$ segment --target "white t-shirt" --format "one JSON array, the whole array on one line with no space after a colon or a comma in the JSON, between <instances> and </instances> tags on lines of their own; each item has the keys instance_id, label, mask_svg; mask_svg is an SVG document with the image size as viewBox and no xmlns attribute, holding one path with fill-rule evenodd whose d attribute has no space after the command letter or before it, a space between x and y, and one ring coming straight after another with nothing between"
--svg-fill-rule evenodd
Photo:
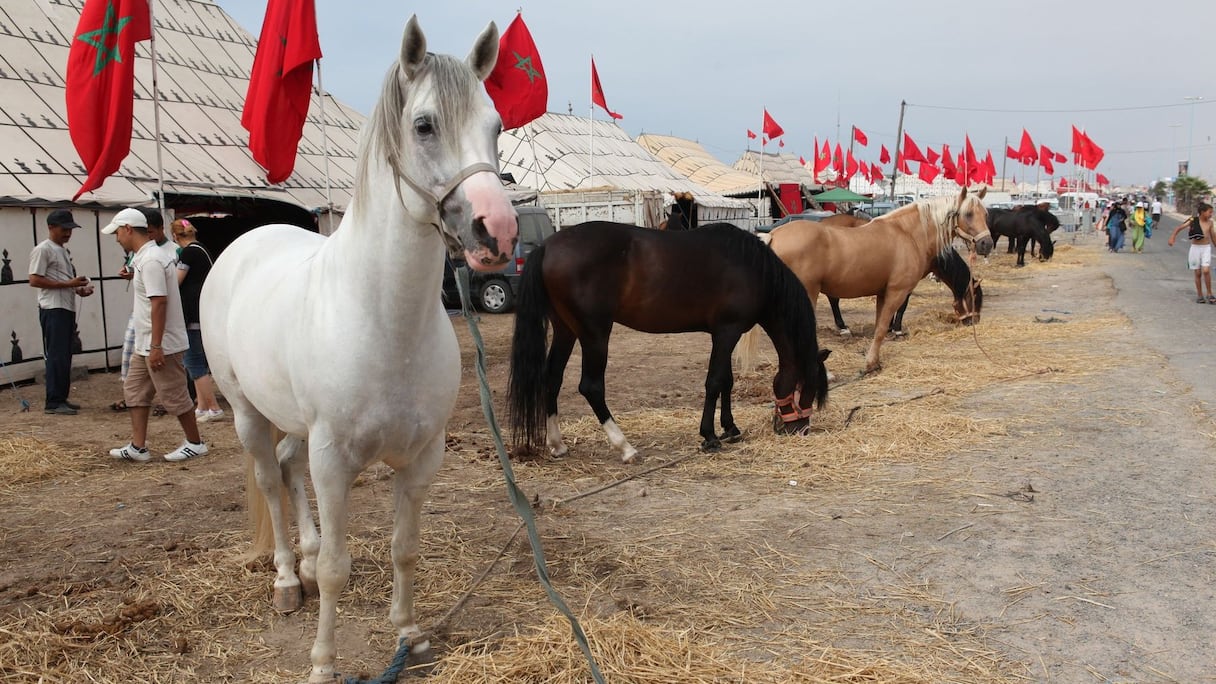
<instances>
[{"instance_id":1,"label":"white t-shirt","mask_svg":"<svg viewBox=\"0 0 1216 684\"><path fill-rule=\"evenodd\" d=\"M154 241L149 240L135 254L132 260L134 291L133 315L135 326L135 341L134 352L142 356L147 356L151 350L152 317L150 296L165 296L167 303L166 319L161 344L165 355L186 351L189 345L176 275L176 254L171 261L163 247L158 247Z\"/></svg>"},{"instance_id":2,"label":"white t-shirt","mask_svg":"<svg viewBox=\"0 0 1216 684\"><path fill-rule=\"evenodd\" d=\"M1158 215L1162 213L1162 205L1160 201L1155 200L1151 206L1151 214Z\"/></svg>"},{"instance_id":3,"label":"white t-shirt","mask_svg":"<svg viewBox=\"0 0 1216 684\"><path fill-rule=\"evenodd\" d=\"M46 239L32 250L29 273L33 275L39 275L56 281L68 281L77 277L69 252L66 248ZM76 311L76 297L74 288L38 288L38 306L43 309L65 309L71 311Z\"/></svg>"}]
</instances>

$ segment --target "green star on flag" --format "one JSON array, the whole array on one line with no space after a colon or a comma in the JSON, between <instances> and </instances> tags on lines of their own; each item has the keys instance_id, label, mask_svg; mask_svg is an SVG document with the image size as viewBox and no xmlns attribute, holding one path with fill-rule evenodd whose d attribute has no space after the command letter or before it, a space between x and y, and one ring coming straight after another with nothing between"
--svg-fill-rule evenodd
<instances>
[{"instance_id":1,"label":"green star on flag","mask_svg":"<svg viewBox=\"0 0 1216 684\"><path fill-rule=\"evenodd\" d=\"M109 1L106 6L103 22L99 28L78 34L77 39L95 48L96 52L93 72L95 76L101 73L110 62L122 62L121 55L118 48L119 35L131 20L131 16L117 17L117 12L113 2Z\"/></svg>"},{"instance_id":2,"label":"green star on flag","mask_svg":"<svg viewBox=\"0 0 1216 684\"><path fill-rule=\"evenodd\" d=\"M524 72L530 83L535 83L536 79L542 77L541 73L532 66L532 56L525 57L517 52L512 52L517 62L513 67Z\"/></svg>"}]
</instances>

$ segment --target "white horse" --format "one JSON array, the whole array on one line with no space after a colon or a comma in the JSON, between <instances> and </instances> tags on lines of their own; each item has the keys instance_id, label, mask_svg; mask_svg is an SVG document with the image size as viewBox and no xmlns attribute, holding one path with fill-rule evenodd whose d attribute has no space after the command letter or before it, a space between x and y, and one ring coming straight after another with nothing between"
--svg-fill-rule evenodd
<instances>
[{"instance_id":1,"label":"white horse","mask_svg":"<svg viewBox=\"0 0 1216 684\"><path fill-rule=\"evenodd\" d=\"M285 612L301 605L301 581L306 592L319 589L320 607L309 682L331 682L334 676L336 604L349 576L351 560L347 545L348 504L353 480L378 460L394 469L395 526L391 544L394 575L390 620L416 653L430 647L416 621L412 599L414 571L419 552L418 519L426 491L441 467L446 426L456 401L460 378L459 344L440 299L444 246L481 271L502 265L512 255L517 235L516 215L497 175L497 137L502 124L481 85L497 61L499 32L492 22L478 37L466 61L430 53L415 16L405 26L399 60L388 73L379 101L362 134L354 195L339 227L329 239L287 224L263 226L240 237L218 258L201 295L201 326L213 376L234 409L236 433L250 455L258 488L271 517L274 541L274 607ZM302 558L298 577L280 490L286 485L298 521ZM315 491L321 534L314 525L304 486L310 470ZM287 433L275 449L272 425ZM298 455L307 447L307 463Z\"/></svg>"}]
</instances>

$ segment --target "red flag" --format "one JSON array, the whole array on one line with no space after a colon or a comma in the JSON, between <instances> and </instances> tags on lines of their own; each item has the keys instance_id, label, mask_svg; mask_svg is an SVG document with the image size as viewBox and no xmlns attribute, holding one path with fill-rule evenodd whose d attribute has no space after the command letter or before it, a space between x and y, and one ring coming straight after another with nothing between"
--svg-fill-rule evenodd
<instances>
[{"instance_id":1,"label":"red flag","mask_svg":"<svg viewBox=\"0 0 1216 684\"><path fill-rule=\"evenodd\" d=\"M826 170L831 165L831 155L829 143L826 139L823 144L822 150L817 150L815 156L815 162L813 168L813 173L817 175Z\"/></svg>"},{"instance_id":2,"label":"red flag","mask_svg":"<svg viewBox=\"0 0 1216 684\"><path fill-rule=\"evenodd\" d=\"M1007 145L1006 153L1006 158L1010 158L1015 159L1021 161L1021 155L1019 151L1011 146Z\"/></svg>"},{"instance_id":3,"label":"red flag","mask_svg":"<svg viewBox=\"0 0 1216 684\"><path fill-rule=\"evenodd\" d=\"M931 185L939 174L939 169L933 164L925 162L921 162L918 171L918 177L924 182Z\"/></svg>"},{"instance_id":4,"label":"red flag","mask_svg":"<svg viewBox=\"0 0 1216 684\"><path fill-rule=\"evenodd\" d=\"M913 175L911 168L908 164L908 160L901 154L897 157L896 166L898 170L906 175Z\"/></svg>"},{"instance_id":5,"label":"red flag","mask_svg":"<svg viewBox=\"0 0 1216 684\"><path fill-rule=\"evenodd\" d=\"M850 179L859 171L859 164L853 154L851 148L847 153L846 157L845 176L845 181Z\"/></svg>"},{"instance_id":6,"label":"red flag","mask_svg":"<svg viewBox=\"0 0 1216 684\"><path fill-rule=\"evenodd\" d=\"M984 174L983 182L992 185L995 179L995 175L996 171L994 161L990 150L988 151L983 162Z\"/></svg>"},{"instance_id":7,"label":"red flag","mask_svg":"<svg viewBox=\"0 0 1216 684\"><path fill-rule=\"evenodd\" d=\"M1034 165L1037 161L1037 149L1026 129L1023 129L1022 137L1018 151L1022 163L1026 165Z\"/></svg>"},{"instance_id":8,"label":"red flag","mask_svg":"<svg viewBox=\"0 0 1216 684\"><path fill-rule=\"evenodd\" d=\"M965 146L966 174L963 180L968 183L978 179L979 175L978 173L980 161L977 156L968 135L965 135Z\"/></svg>"},{"instance_id":9,"label":"red flag","mask_svg":"<svg viewBox=\"0 0 1216 684\"><path fill-rule=\"evenodd\" d=\"M775 121L767 111L767 109L764 109L763 116L763 131L771 139L775 139L783 135L784 131Z\"/></svg>"},{"instance_id":10,"label":"red flag","mask_svg":"<svg viewBox=\"0 0 1216 684\"><path fill-rule=\"evenodd\" d=\"M70 47L66 72L66 111L70 136L88 175L73 199L102 185L106 178L118 170L129 152L133 117L135 43L151 38L150 14L147 0L86 0Z\"/></svg>"},{"instance_id":11,"label":"red flag","mask_svg":"<svg viewBox=\"0 0 1216 684\"><path fill-rule=\"evenodd\" d=\"M957 173L957 169L947 144L943 144L941 155L941 167L945 176L952 179L956 177Z\"/></svg>"},{"instance_id":12,"label":"red flag","mask_svg":"<svg viewBox=\"0 0 1216 684\"><path fill-rule=\"evenodd\" d=\"M955 172L954 179L959 186L966 186L969 182L969 168L965 153L960 151L957 157L957 163L955 167Z\"/></svg>"},{"instance_id":13,"label":"red flag","mask_svg":"<svg viewBox=\"0 0 1216 684\"><path fill-rule=\"evenodd\" d=\"M1086 155L1082 157L1082 165L1086 168L1093 170L1100 162L1104 157L1104 150L1090 139L1083 131L1082 136L1085 143Z\"/></svg>"},{"instance_id":14,"label":"red flag","mask_svg":"<svg viewBox=\"0 0 1216 684\"><path fill-rule=\"evenodd\" d=\"M600 106L606 112L614 119L623 119L622 115L609 109L606 103L606 101L598 75L594 60L592 57L591 64L592 90L592 104Z\"/></svg>"},{"instance_id":15,"label":"red flag","mask_svg":"<svg viewBox=\"0 0 1216 684\"><path fill-rule=\"evenodd\" d=\"M936 165L937 160L940 158L940 155L930 147L926 147L925 152L925 161L930 164Z\"/></svg>"},{"instance_id":16,"label":"red flag","mask_svg":"<svg viewBox=\"0 0 1216 684\"><path fill-rule=\"evenodd\" d=\"M905 160L910 161L926 161L926 158L919 149L907 133L905 131L903 150L902 154Z\"/></svg>"},{"instance_id":17,"label":"red flag","mask_svg":"<svg viewBox=\"0 0 1216 684\"><path fill-rule=\"evenodd\" d=\"M883 181L885 177L885 173L879 165L875 164L871 164L872 182L879 183Z\"/></svg>"},{"instance_id":18,"label":"red flag","mask_svg":"<svg viewBox=\"0 0 1216 684\"><path fill-rule=\"evenodd\" d=\"M1054 158L1054 153L1044 145L1040 146L1039 160L1041 167L1050 175L1054 175L1054 166L1052 162Z\"/></svg>"},{"instance_id":19,"label":"red flag","mask_svg":"<svg viewBox=\"0 0 1216 684\"><path fill-rule=\"evenodd\" d=\"M1066 163L1066 156L1058 152L1054 152L1054 161L1057 163Z\"/></svg>"},{"instance_id":20,"label":"red flag","mask_svg":"<svg viewBox=\"0 0 1216 684\"><path fill-rule=\"evenodd\" d=\"M1109 179L1099 172L1096 176L1096 182L1101 186L1107 186L1110 184Z\"/></svg>"},{"instance_id":21,"label":"red flag","mask_svg":"<svg viewBox=\"0 0 1216 684\"><path fill-rule=\"evenodd\" d=\"M856 142L863 146L868 146L868 139L866 135L860 129L853 125L853 137Z\"/></svg>"},{"instance_id":22,"label":"red flag","mask_svg":"<svg viewBox=\"0 0 1216 684\"><path fill-rule=\"evenodd\" d=\"M784 147L784 141L782 140L778 142L779 147Z\"/></svg>"},{"instance_id":23,"label":"red flag","mask_svg":"<svg viewBox=\"0 0 1216 684\"><path fill-rule=\"evenodd\" d=\"M1078 160L1085 150L1085 146L1083 141L1084 135L1079 131L1075 125L1072 125L1071 130L1071 146L1070 150L1074 155L1074 159Z\"/></svg>"},{"instance_id":24,"label":"red flag","mask_svg":"<svg viewBox=\"0 0 1216 684\"><path fill-rule=\"evenodd\" d=\"M889 152L885 146L886 145L881 146L879 161L882 165L890 162L891 158Z\"/></svg>"},{"instance_id":25,"label":"red flag","mask_svg":"<svg viewBox=\"0 0 1216 684\"><path fill-rule=\"evenodd\" d=\"M838 142L835 148L833 158L833 169L837 172L838 176L843 174L845 169L844 160L840 143Z\"/></svg>"},{"instance_id":26,"label":"red flag","mask_svg":"<svg viewBox=\"0 0 1216 684\"><path fill-rule=\"evenodd\" d=\"M500 115L504 130L517 128L543 115L547 109L547 81L541 59L531 35L522 18L522 14L518 14L500 38L498 58L494 69L485 81L485 88Z\"/></svg>"},{"instance_id":27,"label":"red flag","mask_svg":"<svg viewBox=\"0 0 1216 684\"><path fill-rule=\"evenodd\" d=\"M310 102L313 74L313 62L322 57L316 25L314 0L269 0L251 74L240 124L250 133L249 146L254 158L267 172L267 179L270 184L280 183L291 175Z\"/></svg>"},{"instance_id":28,"label":"red flag","mask_svg":"<svg viewBox=\"0 0 1216 684\"><path fill-rule=\"evenodd\" d=\"M752 131L753 130L747 129L746 134L747 132L747 137L750 139L756 139L757 135Z\"/></svg>"},{"instance_id":29,"label":"red flag","mask_svg":"<svg viewBox=\"0 0 1216 684\"><path fill-rule=\"evenodd\" d=\"M803 156L799 155L799 164L802 166L806 166L806 162Z\"/></svg>"}]
</instances>

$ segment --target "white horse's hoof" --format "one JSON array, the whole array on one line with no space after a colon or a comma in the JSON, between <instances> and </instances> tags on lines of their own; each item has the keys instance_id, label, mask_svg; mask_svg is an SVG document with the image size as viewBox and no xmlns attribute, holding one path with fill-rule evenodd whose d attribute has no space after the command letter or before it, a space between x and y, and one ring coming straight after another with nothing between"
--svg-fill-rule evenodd
<instances>
[{"instance_id":1,"label":"white horse's hoof","mask_svg":"<svg viewBox=\"0 0 1216 684\"><path fill-rule=\"evenodd\" d=\"M841 328L838 332L841 337L851 337L851 330L847 328Z\"/></svg>"},{"instance_id":2,"label":"white horse's hoof","mask_svg":"<svg viewBox=\"0 0 1216 684\"><path fill-rule=\"evenodd\" d=\"M622 462L627 464L635 462L637 458L638 452L636 449L630 446L628 450L623 453L622 458Z\"/></svg>"},{"instance_id":3,"label":"white horse's hoof","mask_svg":"<svg viewBox=\"0 0 1216 684\"><path fill-rule=\"evenodd\" d=\"M272 604L275 610L281 613L291 613L299 610L302 606L302 597L300 584L289 586L275 587L273 594Z\"/></svg>"},{"instance_id":4,"label":"white horse's hoof","mask_svg":"<svg viewBox=\"0 0 1216 684\"><path fill-rule=\"evenodd\" d=\"M313 672L308 679L306 684L330 684L339 683L343 681L342 677L339 673L330 671L332 672Z\"/></svg>"}]
</instances>

